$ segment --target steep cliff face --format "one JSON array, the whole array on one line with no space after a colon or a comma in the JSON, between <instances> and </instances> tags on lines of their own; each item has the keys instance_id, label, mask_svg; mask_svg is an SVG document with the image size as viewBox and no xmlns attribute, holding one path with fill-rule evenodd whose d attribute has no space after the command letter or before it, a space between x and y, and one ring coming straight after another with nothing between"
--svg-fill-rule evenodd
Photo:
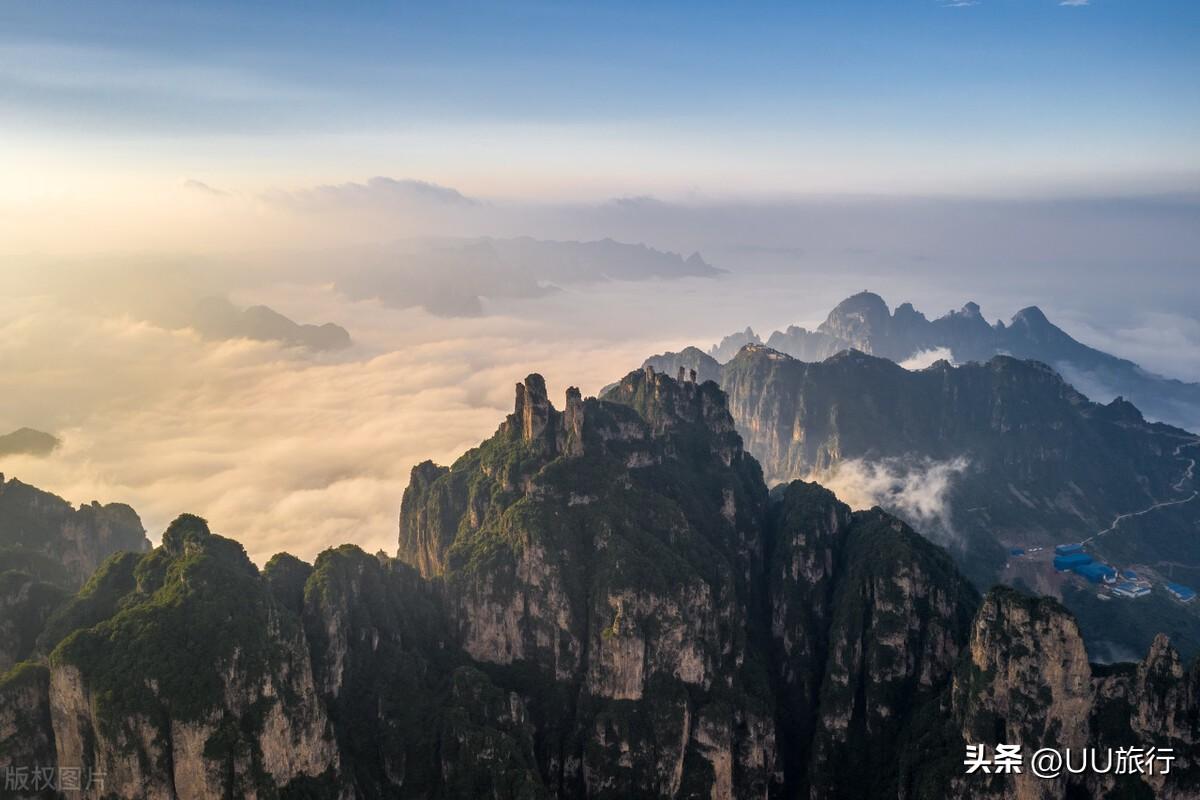
<instances>
[{"instance_id":1,"label":"steep cliff face","mask_svg":"<svg viewBox=\"0 0 1200 800\"><path fill-rule=\"evenodd\" d=\"M76 629L55 648L49 660L48 702L58 764L90 768L106 774L106 785L81 795L99 797L114 790L126 797L170 797L255 796L336 770L339 759L326 713L315 688L307 643L298 620L275 602L239 544L209 533L202 519L184 515L166 531L162 548L138 559L131 572L120 556L88 589L71 612L79 619L104 618L97 624ZM122 587L131 590L115 601Z\"/></svg>"},{"instance_id":2,"label":"steep cliff face","mask_svg":"<svg viewBox=\"0 0 1200 800\"><path fill-rule=\"evenodd\" d=\"M56 763L55 743L50 711L49 694L49 670L43 665L26 663L0 675L0 768L23 766L30 769L35 765L50 766Z\"/></svg>"},{"instance_id":3,"label":"steep cliff face","mask_svg":"<svg viewBox=\"0 0 1200 800\"><path fill-rule=\"evenodd\" d=\"M1124 563L1197 563L1196 538L1182 534L1200 520L1200 503L1184 503L1197 489L1186 470L1196 438L1185 431L1145 421L1132 405L1119 399L1106 406L1091 403L1045 365L1003 356L954 368L944 361L920 371L909 371L888 360L849 350L818 363L805 363L762 346L750 345L720 369L720 383L727 393L730 411L749 451L761 460L769 483L809 477L856 491L855 504L880 503L954 549L961 564L981 587L996 581L1010 548L1080 540L1108 527L1118 515L1165 503L1149 523L1138 516L1122 520L1123 536L1108 537L1102 544ZM690 370L692 362L681 356L670 361ZM1200 578L1183 567L1178 580Z\"/></svg>"},{"instance_id":4,"label":"steep cliff face","mask_svg":"<svg viewBox=\"0 0 1200 800\"><path fill-rule=\"evenodd\" d=\"M66 599L67 593L58 586L18 570L0 571L0 673L31 656L34 650L37 638L49 618Z\"/></svg>"},{"instance_id":5,"label":"steep cliff face","mask_svg":"<svg viewBox=\"0 0 1200 800\"><path fill-rule=\"evenodd\" d=\"M1173 776L1136 785L1098 776L1035 785L1021 777L963 775L964 744L1142 745L1195 752L1200 714L1200 663L1188 673L1165 639L1136 668L1092 669L1073 620L1059 605L999 589L982 601L943 551L882 510L854 512L817 484L795 482L769 496L756 462L744 452L719 388L640 369L596 401L569 390L562 412L551 404L537 375L519 385L513 410L494 436L447 468L421 464L403 501L398 561L348 545L323 552L312 566L282 553L258 571L235 542L213 534L198 517L182 515L151 554L116 554L47 621L34 649L50 656L0 676L0 765L80 766L105 773L104 793L122 797L443 798L793 798L1056 797L1069 790L1097 798L1143 789L1170 798L1194 797L1200 773L1189 754Z\"/></svg>"},{"instance_id":6,"label":"steep cliff face","mask_svg":"<svg viewBox=\"0 0 1200 800\"><path fill-rule=\"evenodd\" d=\"M824 488L796 481L784 491L776 512L768 574L774 656L781 702L780 728L786 768L786 796L911 796L934 778L937 759L913 759L904 747L945 738L929 711L944 704L953 671L966 644L970 619L979 599L945 554L900 522L878 510L853 513Z\"/></svg>"},{"instance_id":7,"label":"steep cliff face","mask_svg":"<svg viewBox=\"0 0 1200 800\"><path fill-rule=\"evenodd\" d=\"M1001 587L988 594L972 626L969 656L956 674L953 693L953 712L964 742L988 745L1019 743L1027 760L1041 747L1071 752L1077 769L1087 751L1098 751L1099 767L1053 778L1037 777L1027 768L1018 774L961 776L954 781L961 796L1051 800L1066 796L1195 798L1200 787L1198 672L1187 673L1165 637L1159 637L1142 663L1111 668L1090 666L1078 626L1067 610L1050 598L1035 599ZM1110 751L1115 768L1118 748L1170 748L1175 758L1168 774L1120 775L1108 767Z\"/></svg>"},{"instance_id":8,"label":"steep cliff face","mask_svg":"<svg viewBox=\"0 0 1200 800\"><path fill-rule=\"evenodd\" d=\"M5 480L0 473L0 571L11 568L11 563L27 561L31 557L44 556L61 565L65 571L63 581L70 589L78 588L110 554L120 551L146 552L150 546L138 516L129 506L117 503L102 505L97 502L74 508L63 499L13 479Z\"/></svg>"},{"instance_id":9,"label":"steep cliff face","mask_svg":"<svg viewBox=\"0 0 1200 800\"><path fill-rule=\"evenodd\" d=\"M350 545L323 552L303 584L303 618L311 649L318 694L332 720L342 767L336 787L360 797L421 796L536 798L546 794L534 764L533 735L521 695L500 689L454 644L449 622L434 587L403 563L375 558Z\"/></svg>"},{"instance_id":10,"label":"steep cliff face","mask_svg":"<svg viewBox=\"0 0 1200 800\"><path fill-rule=\"evenodd\" d=\"M760 600L753 579L761 570L766 495L756 463L745 454L718 389L644 370L629 375L600 401L569 391L561 413L549 401L539 375L517 386L515 409L494 437L445 471L425 464L416 469L401 514L401 556L427 575L440 575L459 644L477 662L531 670L551 689L529 698L534 720L559 734L540 755L552 791L618 796L656 791L688 779L705 791L735 791L739 796L763 795L776 767L769 697L758 688L764 678L748 657L751 635L744 623ZM683 770L689 760L702 766Z\"/></svg>"}]
</instances>

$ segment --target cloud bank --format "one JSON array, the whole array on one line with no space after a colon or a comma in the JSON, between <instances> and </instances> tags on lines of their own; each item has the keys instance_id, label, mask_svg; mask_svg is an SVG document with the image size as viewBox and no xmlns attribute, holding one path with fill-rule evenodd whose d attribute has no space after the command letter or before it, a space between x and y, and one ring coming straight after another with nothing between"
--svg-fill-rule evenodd
<instances>
[{"instance_id":1,"label":"cloud bank","mask_svg":"<svg viewBox=\"0 0 1200 800\"><path fill-rule=\"evenodd\" d=\"M900 366L910 371L920 370L928 367L940 360L944 360L954 363L953 355L950 349L946 347L940 347L927 350L923 350L916 353L908 359L900 363Z\"/></svg>"},{"instance_id":2,"label":"cloud bank","mask_svg":"<svg viewBox=\"0 0 1200 800\"><path fill-rule=\"evenodd\" d=\"M0 430L27 424L57 431L63 442L51 460L22 454L0 456L0 471L75 501L124 501L138 510L153 540L177 514L187 511L207 517L216 531L239 538L259 564L281 549L309 559L323 548L346 542L394 553L399 502L412 466L429 457L447 464L492 433L512 405L512 385L533 370L545 374L556 396L570 383L593 393L648 351L649 343L600 341L557 320L587 315L574 306L585 298L564 296L555 319L537 320L505 312L481 319L441 320L417 309L395 310L373 301L348 301L322 286L279 286L265 291L293 313L354 319L355 345L338 353L303 353L275 342L248 340L211 341L188 329L175 329L46 296L0 299L0 394L7 398L0 419Z\"/></svg>"},{"instance_id":3,"label":"cloud bank","mask_svg":"<svg viewBox=\"0 0 1200 800\"><path fill-rule=\"evenodd\" d=\"M957 478L969 469L971 463L964 456L946 460L889 458L875 461L856 459L840 462L831 472L811 477L835 492L841 500L856 510L879 506L897 514L920 532L936 537L953 538L954 532L949 496Z\"/></svg>"}]
</instances>

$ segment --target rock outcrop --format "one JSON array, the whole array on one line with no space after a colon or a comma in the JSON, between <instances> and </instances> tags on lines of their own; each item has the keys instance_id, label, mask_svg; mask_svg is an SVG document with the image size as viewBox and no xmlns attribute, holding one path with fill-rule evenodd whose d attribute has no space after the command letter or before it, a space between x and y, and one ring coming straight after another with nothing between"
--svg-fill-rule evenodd
<instances>
[{"instance_id":1,"label":"rock outcrop","mask_svg":"<svg viewBox=\"0 0 1200 800\"><path fill-rule=\"evenodd\" d=\"M1041 747L1071 755L1077 775L1066 770L1057 778L1037 777L1027 766L1021 773L961 776L954 780L959 796L1050 800L1071 796L1191 798L1200 792L1200 661L1188 675L1166 637L1159 636L1142 662L1111 667L1090 666L1078 627L1067 610L1051 598L1034 599L1004 587L990 592L973 623L968 657L954 679L953 712L965 742L984 744L992 751L997 744L1020 744L1027 760ZM1168 749L1174 758L1165 775L1161 765L1140 775L1118 774L1120 748Z\"/></svg>"},{"instance_id":2,"label":"rock outcrop","mask_svg":"<svg viewBox=\"0 0 1200 800\"><path fill-rule=\"evenodd\" d=\"M569 389L562 413L549 402L541 376L532 375L517 387L514 411L493 438L444 471L423 464L415 470L401 515L401 555L431 577L440 577L459 643L476 662L534 670L546 687L530 698L530 718L555 730L558 738L542 757L551 791L573 796L584 792L618 796L658 792L688 777L696 787L763 797L776 767L770 698L756 690L762 676L748 672L750 637L743 624L760 601L753 579L761 570L766 495L756 463L744 453L718 388L643 370L626 377L601 402ZM708 766L701 771L683 769L689 759Z\"/></svg>"},{"instance_id":3,"label":"rock outcrop","mask_svg":"<svg viewBox=\"0 0 1200 800\"><path fill-rule=\"evenodd\" d=\"M101 797L114 790L126 797L171 797L256 796L337 770L338 754L325 708L316 690L307 640L298 619L278 605L239 544L210 533L202 519L184 515L165 532L162 547L140 559L134 568L135 588L116 604L120 610L100 624L75 630L51 654L48 696L58 765L82 765L106 775L106 785L82 796ZM90 596L101 604L109 594L96 585ZM104 578L119 583L119 571L106 571Z\"/></svg>"},{"instance_id":4,"label":"rock outcrop","mask_svg":"<svg viewBox=\"0 0 1200 800\"><path fill-rule=\"evenodd\" d=\"M59 564L67 571L63 579L72 589L79 587L109 555L119 551L145 552L150 547L140 520L131 507L118 503L102 504L94 502L74 508L63 499L11 478L7 482L0 473L0 570L11 568L18 559L22 563L16 568L25 569L25 560L41 555Z\"/></svg>"}]
</instances>

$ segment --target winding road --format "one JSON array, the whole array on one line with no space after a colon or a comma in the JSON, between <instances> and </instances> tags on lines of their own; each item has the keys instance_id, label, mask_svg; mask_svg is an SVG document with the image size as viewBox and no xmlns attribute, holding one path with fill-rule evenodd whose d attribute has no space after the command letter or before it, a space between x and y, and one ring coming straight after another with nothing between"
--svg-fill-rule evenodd
<instances>
[{"instance_id":1,"label":"winding road","mask_svg":"<svg viewBox=\"0 0 1200 800\"><path fill-rule=\"evenodd\" d=\"M1200 496L1200 490L1193 490L1190 496L1186 498L1154 503L1148 507L1138 511L1121 514L1117 516L1109 527L1082 541L1081 544L1086 544L1100 537L1117 529L1124 520L1150 513L1161 508L1189 503ZM1195 458L1187 458L1188 465L1181 479L1171 486L1176 491L1185 491L1184 486L1193 478L1197 462ZM1183 443L1175 448L1173 456L1183 459L1182 450L1200 445L1200 437Z\"/></svg>"}]
</instances>

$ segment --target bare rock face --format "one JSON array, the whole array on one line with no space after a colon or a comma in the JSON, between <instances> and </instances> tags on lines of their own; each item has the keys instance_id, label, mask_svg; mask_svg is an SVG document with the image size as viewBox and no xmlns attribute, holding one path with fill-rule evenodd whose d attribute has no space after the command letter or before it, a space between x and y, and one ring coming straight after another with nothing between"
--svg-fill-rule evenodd
<instances>
[{"instance_id":1,"label":"bare rock face","mask_svg":"<svg viewBox=\"0 0 1200 800\"><path fill-rule=\"evenodd\" d=\"M1018 742L1031 753L1043 747L1081 749L1089 743L1089 716L1092 704L1092 680L1086 652L1074 619L1051 599L1032 599L1010 590L998 589L989 594L974 621L969 663L956 687L956 710L963 718L963 738L968 742L990 741L1000 734L1005 742ZM1063 797L1067 782L1066 776L1056 780L1039 778L1027 770L1012 777L1003 794L1021 799Z\"/></svg>"},{"instance_id":2,"label":"bare rock face","mask_svg":"<svg viewBox=\"0 0 1200 800\"><path fill-rule=\"evenodd\" d=\"M756 462L745 453L717 385L640 369L597 400L569 390L561 413L551 404L537 375L520 384L514 408L495 435L448 467L416 466L400 514L400 560L347 545L322 552L312 565L279 553L260 572L237 543L211 533L203 519L183 514L151 554L116 554L46 623L33 651L50 655L0 676L0 766L28 763L93 768L105 773L104 794L122 797L498 798L847 798L1199 796L1200 665L1187 671L1165 638L1137 666L1090 666L1073 618L1056 603L997 589L982 601L944 552L880 509L853 513L822 486L797 481L769 495ZM1003 742L1062 747L1171 746L1179 756L1175 775L1128 782L1102 774L1034 784L1021 775L964 776L964 745Z\"/></svg>"},{"instance_id":3,"label":"bare rock face","mask_svg":"<svg viewBox=\"0 0 1200 800\"><path fill-rule=\"evenodd\" d=\"M515 408L495 436L445 471L423 466L406 495L401 514L401 556L428 575L440 575L458 643L477 662L535 670L552 689L531 698L530 715L550 740L541 756L552 790L564 793L641 794L683 785L685 760L698 757L711 767L692 778L717 797L762 795L774 774L776 757L769 697L749 692L747 618L760 595L754 579L761 567L766 496L756 464L743 451L719 390L644 370L630 375L598 402L569 389L562 413L547 401L542 377L533 375L517 387ZM568 692L569 714L548 714L549 694ZM743 721L730 728L729 713Z\"/></svg>"},{"instance_id":4,"label":"bare rock face","mask_svg":"<svg viewBox=\"0 0 1200 800\"><path fill-rule=\"evenodd\" d=\"M63 499L11 478L6 481L0 473L0 548L8 551L3 557L9 560L22 553L47 557L64 568L63 586L73 589L78 588L109 556L118 551L146 552L150 546L139 518L129 506L120 503L102 504L95 502L74 508Z\"/></svg>"},{"instance_id":5,"label":"bare rock face","mask_svg":"<svg viewBox=\"0 0 1200 800\"><path fill-rule=\"evenodd\" d=\"M786 790L810 796L904 796L922 781L921 763L906 765L897 741L903 731L932 737L940 732L928 728L927 709L941 705L967 641L969 621L979 600L965 579L957 573L945 552L929 544L904 524L878 510L853 513L825 488L797 481L784 490L777 506L768 570L773 658L783 711L780 726Z\"/></svg>"},{"instance_id":6,"label":"bare rock face","mask_svg":"<svg viewBox=\"0 0 1200 800\"><path fill-rule=\"evenodd\" d=\"M435 589L406 564L370 556L350 545L322 552L305 583L303 618L311 648L317 700L333 721L339 761L337 779L311 788L317 796L401 797L406 796L494 797L533 800L546 796L543 781L535 765L534 732L524 695L500 687L453 644L448 617Z\"/></svg>"},{"instance_id":7,"label":"bare rock face","mask_svg":"<svg viewBox=\"0 0 1200 800\"><path fill-rule=\"evenodd\" d=\"M1038 778L1027 769L1019 774L961 777L955 780L958 797L1055 798L1073 795L1099 797L1113 796L1194 797L1200 786L1200 757L1197 750L1200 710L1196 671L1189 675L1164 636L1158 637L1142 663L1112 667L1089 666L1077 625L1069 612L1051 598L1032 599L1009 589L996 588L988 595L973 625L969 659L955 676L954 716L961 723L964 742L980 744L1020 743L1027 758L1042 747L1071 752L1078 767L1087 752L1096 751L1100 768L1054 779ZM1118 775L1106 769L1111 751L1131 747L1171 749L1175 758L1168 774Z\"/></svg>"},{"instance_id":8,"label":"bare rock face","mask_svg":"<svg viewBox=\"0 0 1200 800\"><path fill-rule=\"evenodd\" d=\"M105 773L105 782L80 796L202 798L225 795L252 797L337 770L339 759L331 725L314 683L308 645L300 622L277 604L238 544L209 533L202 519L185 515L172 524L160 549L142 558L136 567L137 588L119 604L122 610L97 627L80 629L56 647L50 659L47 694L57 765L76 765ZM106 592L93 590L82 602L104 603Z\"/></svg>"},{"instance_id":9,"label":"bare rock face","mask_svg":"<svg viewBox=\"0 0 1200 800\"><path fill-rule=\"evenodd\" d=\"M49 700L49 671L44 665L24 664L0 677L0 771L23 766L29 768L35 765L51 766L55 764L55 745Z\"/></svg>"}]
</instances>

